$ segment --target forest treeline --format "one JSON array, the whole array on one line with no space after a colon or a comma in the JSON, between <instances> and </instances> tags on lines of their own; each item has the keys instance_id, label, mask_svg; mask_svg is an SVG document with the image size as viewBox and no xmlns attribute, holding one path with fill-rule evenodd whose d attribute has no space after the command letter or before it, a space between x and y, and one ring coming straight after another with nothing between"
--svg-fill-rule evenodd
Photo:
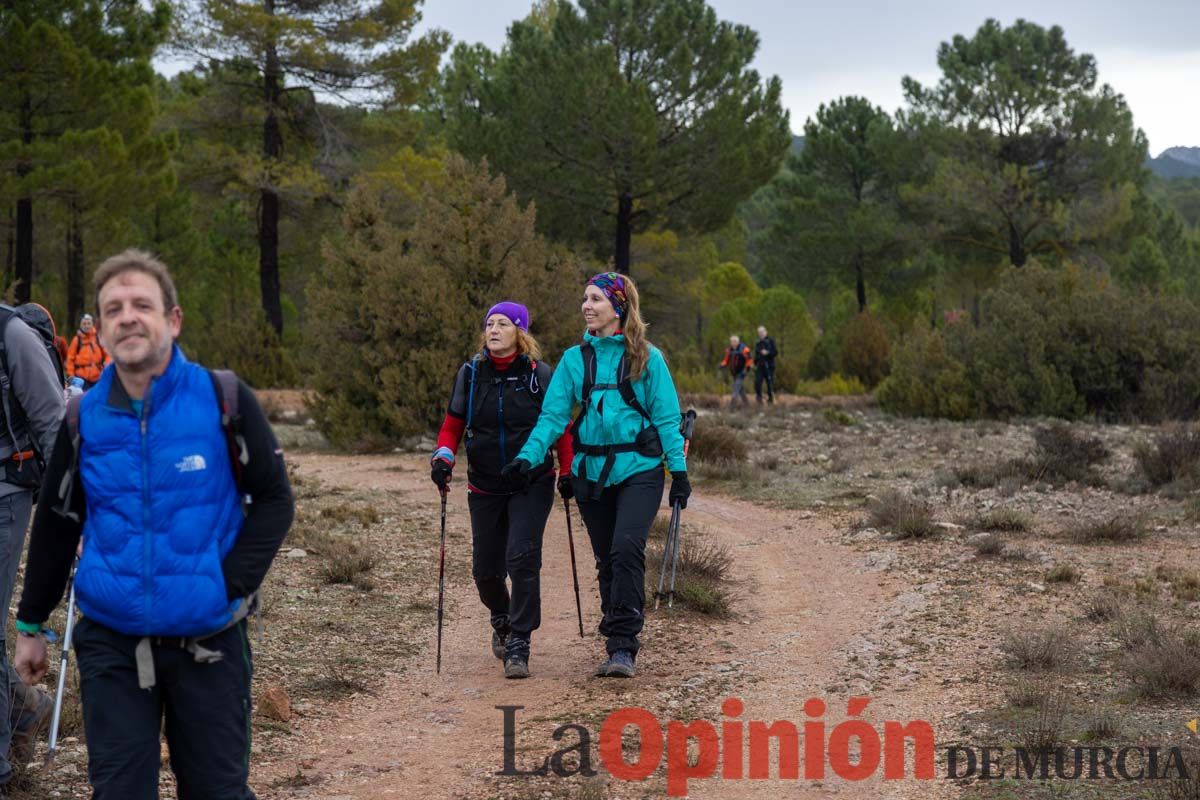
<instances>
[{"instance_id":1,"label":"forest treeline","mask_svg":"<svg viewBox=\"0 0 1200 800\"><path fill-rule=\"evenodd\" d=\"M885 407L900 413L962 417L1040 414L1150 419L1194 417L1199 403L1200 179L1159 180L1146 170L1147 142L1118 88L1105 83L1094 57L1073 51L1060 27L989 21L936 47L941 77L929 86L900 75L905 105L889 112L860 97L830 97L809 120L791 120L782 106L780 81L752 69L759 33L719 19L703 0L540 0L495 51L418 28L421 3L410 0L158 0L17 0L0 10L0 245L9 300L43 302L66 330L91 306L87 277L102 258L129 245L151 249L175 269L187 318L182 344L207 365L232 367L258 386L307 386L316 390L315 415L339 445L374 448L425 430L439 418L450 378L474 345L480 314L501 296L523 301L552 357L578 338L577 288L587 273L613 267L639 279L652 339L666 351L682 389L720 391L719 355L731 332L748 339L764 323L780 347L780 388L808 392L875 390ZM182 62L193 67L166 78L153 65Z\"/></svg>"}]
</instances>

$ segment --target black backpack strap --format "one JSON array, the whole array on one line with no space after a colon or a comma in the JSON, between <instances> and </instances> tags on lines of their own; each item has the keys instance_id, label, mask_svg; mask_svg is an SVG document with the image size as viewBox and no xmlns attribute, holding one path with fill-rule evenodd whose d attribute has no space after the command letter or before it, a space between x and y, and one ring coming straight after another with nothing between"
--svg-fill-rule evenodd
<instances>
[{"instance_id":1,"label":"black backpack strap","mask_svg":"<svg viewBox=\"0 0 1200 800\"><path fill-rule=\"evenodd\" d=\"M221 424L226 440L236 485L240 494L245 495L244 482L244 470L249 461L249 453L242 430L242 419L239 411L238 394L238 380L236 374L229 370L208 370L214 389L221 416Z\"/></svg>"},{"instance_id":2,"label":"black backpack strap","mask_svg":"<svg viewBox=\"0 0 1200 800\"><path fill-rule=\"evenodd\" d=\"M469 382L466 413L465 434L468 439L472 438L473 434L472 426L473 422L475 407L475 393L477 381L477 375L482 357L482 353L477 353L465 365L469 372Z\"/></svg>"},{"instance_id":3,"label":"black backpack strap","mask_svg":"<svg viewBox=\"0 0 1200 800\"><path fill-rule=\"evenodd\" d=\"M73 490L78 471L81 448L80 417L83 395L79 394L71 397L67 403L63 422L67 427L72 449L70 462L57 489L58 505L51 508L60 515L78 522L78 516L71 510Z\"/></svg>"}]
</instances>

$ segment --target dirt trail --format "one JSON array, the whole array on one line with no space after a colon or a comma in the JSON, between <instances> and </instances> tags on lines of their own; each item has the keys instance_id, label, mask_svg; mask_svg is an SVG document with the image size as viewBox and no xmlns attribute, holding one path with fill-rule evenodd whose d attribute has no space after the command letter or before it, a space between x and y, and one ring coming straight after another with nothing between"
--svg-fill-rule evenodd
<instances>
[{"instance_id":1,"label":"dirt trail","mask_svg":"<svg viewBox=\"0 0 1200 800\"><path fill-rule=\"evenodd\" d=\"M261 788L302 770L323 776L319 785L262 791L261 797L373 800L377 798L539 797L538 792L522 793L515 781L498 793L493 775L502 766L502 716L497 705L519 705L517 766L525 770L565 744L552 742L548 733L565 722L582 722L596 736L601 721L612 709L633 704L651 708L665 725L669 715L721 722L721 700L738 696L745 704L744 720L805 722L804 700L820 696L830 707L825 719L829 731L844 717L846 699L853 694L874 697L864 717L880 730L884 719L938 721L953 712L952 699L937 677L878 658L924 606L926 595L874 568L868 555L841 541L846 519L767 510L739 501L699 493L685 511L685 530L694 525L733 549L737 598L735 618L712 622L699 617L661 613L648 615L638 678L632 681L597 680L589 675L603 654L602 640L593 633L599 610L590 551L581 521L574 517L587 639L578 639L561 500L550 519L544 543L543 624L534 637L530 681L506 681L488 647L489 627L468 574L462 571L446 586L449 599L441 676L434 673L433 635L396 681L346 703L333 721L301 722L297 731L311 743L302 759L255 770L254 783ZM689 796L701 798L781 797L924 798L954 795L944 781L848 783L835 778L824 781L692 781ZM292 457L303 475L350 487L370 487L411 494L414 502L434 502L436 497L418 456L361 458L301 455ZM462 485L451 494L450 528L458 533L448 557L469 564L469 527ZM662 796L661 771L647 786L610 780L609 797ZM436 585L436 565L431 555L429 580ZM701 702L689 705L689 687Z\"/></svg>"}]
</instances>

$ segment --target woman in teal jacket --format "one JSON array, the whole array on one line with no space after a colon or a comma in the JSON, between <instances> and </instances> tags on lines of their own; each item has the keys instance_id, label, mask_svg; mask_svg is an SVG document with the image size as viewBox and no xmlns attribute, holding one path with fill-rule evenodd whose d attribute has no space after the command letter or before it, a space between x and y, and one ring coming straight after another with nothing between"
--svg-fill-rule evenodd
<instances>
[{"instance_id":1,"label":"woman in teal jacket","mask_svg":"<svg viewBox=\"0 0 1200 800\"><path fill-rule=\"evenodd\" d=\"M572 428L575 455L571 474L559 479L559 492L566 498L575 497L597 561L603 617L598 630L607 637L607 658L596 671L597 676L633 677L643 623L645 566L644 552L650 526L660 506L664 487L663 461L673 476L669 499L685 507L690 493L680 425L680 407L673 380L662 353L646 340L635 284L629 277L610 272L595 275L585 287L582 310L586 326L583 343L566 350L547 390L537 424L516 459L503 469L505 477L518 486L528 481L531 468L569 422L572 408L578 403L581 409Z\"/></svg>"}]
</instances>

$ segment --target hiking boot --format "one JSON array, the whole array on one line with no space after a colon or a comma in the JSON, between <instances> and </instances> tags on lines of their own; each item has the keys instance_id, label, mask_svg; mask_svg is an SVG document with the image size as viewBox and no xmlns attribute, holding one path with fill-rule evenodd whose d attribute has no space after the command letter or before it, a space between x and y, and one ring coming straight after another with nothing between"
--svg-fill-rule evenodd
<instances>
[{"instance_id":1,"label":"hiking boot","mask_svg":"<svg viewBox=\"0 0 1200 800\"><path fill-rule=\"evenodd\" d=\"M599 664L594 672L594 676L599 677L606 677L612 665L611 656Z\"/></svg>"},{"instance_id":2,"label":"hiking boot","mask_svg":"<svg viewBox=\"0 0 1200 800\"><path fill-rule=\"evenodd\" d=\"M529 639L514 635L510 635L506 645L504 663L504 669L505 677L511 679L520 679L529 677L530 673L528 665L530 646Z\"/></svg>"},{"instance_id":3,"label":"hiking boot","mask_svg":"<svg viewBox=\"0 0 1200 800\"><path fill-rule=\"evenodd\" d=\"M34 759L36 739L47 727L53 708L53 702L47 692L21 683L15 686L11 700L13 705L10 715L12 733L10 755L10 761L23 764L28 763Z\"/></svg>"},{"instance_id":4,"label":"hiking boot","mask_svg":"<svg viewBox=\"0 0 1200 800\"><path fill-rule=\"evenodd\" d=\"M506 656L506 645L509 639L509 633L503 633L494 630L492 635L491 644L492 653L499 660L504 661Z\"/></svg>"},{"instance_id":5,"label":"hiking boot","mask_svg":"<svg viewBox=\"0 0 1200 800\"><path fill-rule=\"evenodd\" d=\"M630 650L619 650L611 654L608 664L607 677L615 677L630 678L634 676L635 672L635 656Z\"/></svg>"},{"instance_id":6,"label":"hiking boot","mask_svg":"<svg viewBox=\"0 0 1200 800\"><path fill-rule=\"evenodd\" d=\"M530 677L527 656L519 654L514 654L506 657L504 664L504 676L508 679L522 679Z\"/></svg>"}]
</instances>

